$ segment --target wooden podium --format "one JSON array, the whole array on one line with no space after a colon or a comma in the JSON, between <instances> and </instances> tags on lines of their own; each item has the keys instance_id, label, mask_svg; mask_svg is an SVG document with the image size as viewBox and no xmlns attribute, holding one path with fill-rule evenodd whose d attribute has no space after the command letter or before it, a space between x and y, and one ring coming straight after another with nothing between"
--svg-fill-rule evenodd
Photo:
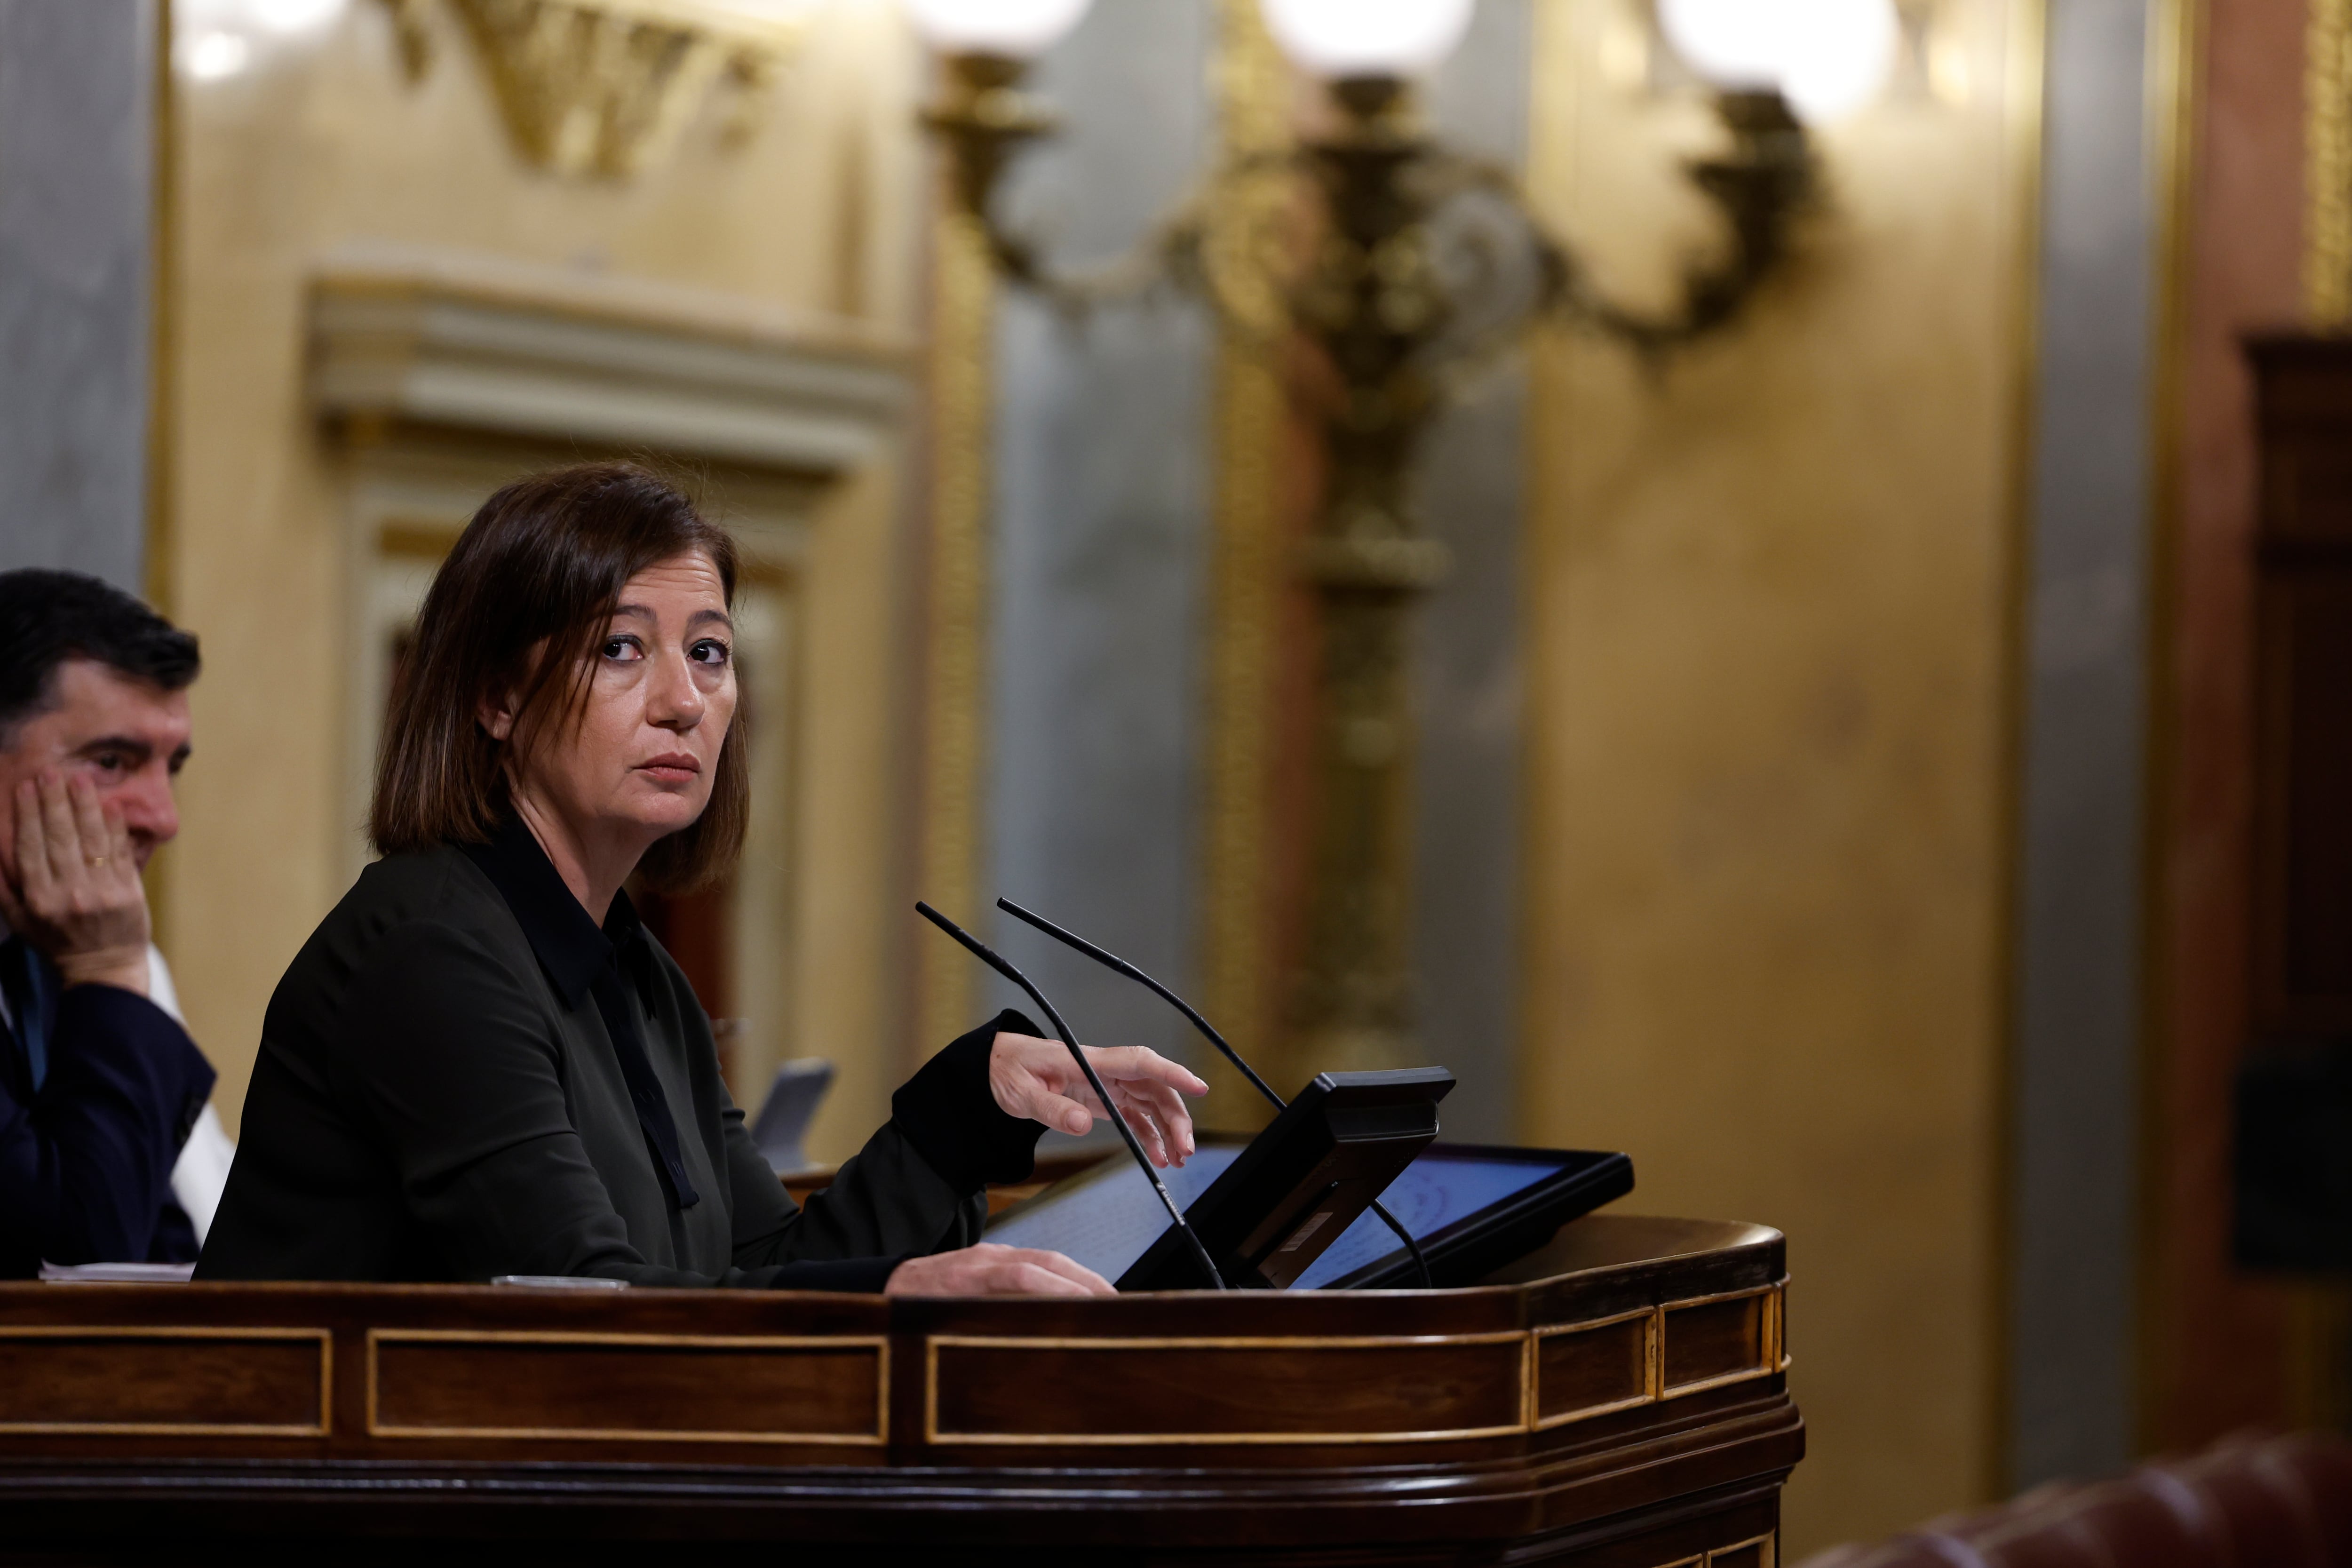
<instances>
[{"instance_id":1,"label":"wooden podium","mask_svg":"<svg viewBox=\"0 0 2352 1568\"><path fill-rule=\"evenodd\" d=\"M1758 1226L1594 1215L1565 1227L1547 1247L1475 1289L1349 1294L1174 1293L1095 1300L887 1300L880 1297L433 1287L24 1285L0 1286L0 1562L231 1561L317 1552L322 1568L366 1563L705 1561L730 1548L788 1563L1587 1563L1612 1568L1774 1568L1779 1489L1803 1450L1803 1426L1784 1388L1782 1237Z\"/></svg>"}]
</instances>

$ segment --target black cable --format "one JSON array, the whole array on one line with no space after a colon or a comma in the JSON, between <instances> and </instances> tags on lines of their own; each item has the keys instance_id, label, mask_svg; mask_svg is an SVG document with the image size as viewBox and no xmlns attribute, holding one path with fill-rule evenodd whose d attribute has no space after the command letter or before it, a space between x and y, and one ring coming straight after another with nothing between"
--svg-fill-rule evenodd
<instances>
[{"instance_id":1,"label":"black cable","mask_svg":"<svg viewBox=\"0 0 2352 1568\"><path fill-rule=\"evenodd\" d=\"M1209 1022L1185 1001L1137 966L1001 896L997 907L1146 987L1177 1009L1279 1110L1286 1108L1286 1103L1251 1067ZM1433 1278L1418 1240L1378 1199L1370 1207L1400 1237L1416 1265L1423 1289L1434 1289Z\"/></svg>"},{"instance_id":2,"label":"black cable","mask_svg":"<svg viewBox=\"0 0 2352 1568\"><path fill-rule=\"evenodd\" d=\"M1215 1289L1229 1289L1214 1261L1179 1209L1106 1087L1068 1031L1061 1016L1040 990L1015 967L924 901L917 901L918 911L1021 989L1044 1010L1052 1027L1069 1052L1167 1210L1174 1226L1183 1235Z\"/></svg>"}]
</instances>

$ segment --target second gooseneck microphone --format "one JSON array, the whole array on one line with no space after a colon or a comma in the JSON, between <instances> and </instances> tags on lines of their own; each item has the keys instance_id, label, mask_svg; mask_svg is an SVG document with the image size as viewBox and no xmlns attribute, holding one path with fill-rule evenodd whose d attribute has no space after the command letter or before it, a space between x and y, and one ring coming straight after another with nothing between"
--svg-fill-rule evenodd
<instances>
[{"instance_id":1,"label":"second gooseneck microphone","mask_svg":"<svg viewBox=\"0 0 2352 1568\"><path fill-rule=\"evenodd\" d=\"M1182 998L1135 965L1002 896L996 900L998 908L1142 985L1181 1012L1192 1025L1279 1112L1287 1103L1252 1068L1208 1021ZM1399 1237L1416 1266L1423 1289L1434 1288L1433 1278L1419 1241L1382 1204L1376 1200L1370 1206L1377 1216Z\"/></svg>"},{"instance_id":2,"label":"second gooseneck microphone","mask_svg":"<svg viewBox=\"0 0 2352 1568\"><path fill-rule=\"evenodd\" d=\"M1219 1291L1229 1288L1211 1256L1177 1205L1101 1079L1068 1031L1057 1011L1036 986L1015 967L929 905L919 900L916 907L919 912L1022 990L1045 1012L1050 1026L1069 1052L1180 1232L1183 1235L1206 1276Z\"/></svg>"}]
</instances>

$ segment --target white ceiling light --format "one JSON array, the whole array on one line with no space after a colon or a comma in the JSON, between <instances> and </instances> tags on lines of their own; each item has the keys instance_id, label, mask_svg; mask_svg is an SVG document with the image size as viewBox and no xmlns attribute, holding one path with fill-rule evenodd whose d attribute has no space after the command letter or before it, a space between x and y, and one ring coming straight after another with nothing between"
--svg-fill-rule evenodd
<instances>
[{"instance_id":1,"label":"white ceiling light","mask_svg":"<svg viewBox=\"0 0 2352 1568\"><path fill-rule=\"evenodd\" d=\"M1893 0L1659 0L1659 20L1668 40L1691 68L1725 90L1780 89L1801 116L1811 121L1835 120L1865 106L1879 91L1893 63L1899 30Z\"/></svg>"},{"instance_id":2,"label":"white ceiling light","mask_svg":"<svg viewBox=\"0 0 2352 1568\"><path fill-rule=\"evenodd\" d=\"M182 48L182 66L189 77L200 82L216 81L236 75L246 68L251 58L251 46L243 36L216 29L196 36Z\"/></svg>"},{"instance_id":3,"label":"white ceiling light","mask_svg":"<svg viewBox=\"0 0 2352 1568\"><path fill-rule=\"evenodd\" d=\"M1798 14L1782 79L1783 90L1799 115L1817 122L1840 120L1864 108L1878 95L1894 63L1900 26L1891 0L1806 0L1790 8Z\"/></svg>"},{"instance_id":4,"label":"white ceiling light","mask_svg":"<svg viewBox=\"0 0 2352 1568\"><path fill-rule=\"evenodd\" d=\"M907 0L907 8L919 33L934 47L949 53L980 53L1025 60L1044 52L1076 25L1087 11L1091 0Z\"/></svg>"},{"instance_id":5,"label":"white ceiling light","mask_svg":"<svg viewBox=\"0 0 2352 1568\"><path fill-rule=\"evenodd\" d=\"M244 9L257 26L275 34L289 35L320 29L335 21L345 8L346 0L245 0Z\"/></svg>"},{"instance_id":6,"label":"white ceiling light","mask_svg":"<svg viewBox=\"0 0 2352 1568\"><path fill-rule=\"evenodd\" d=\"M1435 68L1458 47L1471 18L1473 0L1260 0L1265 22L1284 52L1303 70L1326 79L1420 76Z\"/></svg>"}]
</instances>

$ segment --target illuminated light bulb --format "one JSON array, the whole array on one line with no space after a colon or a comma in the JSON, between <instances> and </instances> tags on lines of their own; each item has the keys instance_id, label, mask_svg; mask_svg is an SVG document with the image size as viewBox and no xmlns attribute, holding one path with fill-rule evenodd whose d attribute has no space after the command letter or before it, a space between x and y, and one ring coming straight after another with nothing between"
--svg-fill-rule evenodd
<instances>
[{"instance_id":1,"label":"illuminated light bulb","mask_svg":"<svg viewBox=\"0 0 2352 1568\"><path fill-rule=\"evenodd\" d=\"M207 82L220 80L237 74L249 63L252 49L247 38L226 31L211 31L196 37L184 50L184 68L195 80Z\"/></svg>"},{"instance_id":2,"label":"illuminated light bulb","mask_svg":"<svg viewBox=\"0 0 2352 1568\"><path fill-rule=\"evenodd\" d=\"M1866 105L1881 89L1895 58L1899 26L1892 0L1659 0L1659 22L1669 42L1695 71L1723 90L1780 90L1799 115L1810 121L1836 120Z\"/></svg>"},{"instance_id":3,"label":"illuminated light bulb","mask_svg":"<svg viewBox=\"0 0 2352 1568\"><path fill-rule=\"evenodd\" d=\"M1714 86L1728 90L1768 90L1780 85L1783 61L1781 17L1789 8L1787 0L1659 0L1658 20L1668 41L1692 69Z\"/></svg>"},{"instance_id":4,"label":"illuminated light bulb","mask_svg":"<svg viewBox=\"0 0 2352 1568\"><path fill-rule=\"evenodd\" d=\"M1473 0L1260 0L1267 26L1286 56L1303 70L1326 79L1420 76L1437 67L1459 45L1471 18Z\"/></svg>"},{"instance_id":5,"label":"illuminated light bulb","mask_svg":"<svg viewBox=\"0 0 2352 1568\"><path fill-rule=\"evenodd\" d=\"M944 52L987 54L1019 59L1032 58L1055 44L1084 16L1091 0L906 0L907 9L917 30L930 46Z\"/></svg>"},{"instance_id":6,"label":"illuminated light bulb","mask_svg":"<svg viewBox=\"0 0 2352 1568\"><path fill-rule=\"evenodd\" d=\"M245 0L244 9L259 26L273 33L290 35L321 28L338 19L345 7L346 0Z\"/></svg>"},{"instance_id":7,"label":"illuminated light bulb","mask_svg":"<svg viewBox=\"0 0 2352 1568\"><path fill-rule=\"evenodd\" d=\"M1895 61L1899 25L1891 0L1806 0L1789 8L1794 14L1781 84L1793 110L1802 118L1818 122L1838 121L1864 108L1878 95Z\"/></svg>"}]
</instances>

